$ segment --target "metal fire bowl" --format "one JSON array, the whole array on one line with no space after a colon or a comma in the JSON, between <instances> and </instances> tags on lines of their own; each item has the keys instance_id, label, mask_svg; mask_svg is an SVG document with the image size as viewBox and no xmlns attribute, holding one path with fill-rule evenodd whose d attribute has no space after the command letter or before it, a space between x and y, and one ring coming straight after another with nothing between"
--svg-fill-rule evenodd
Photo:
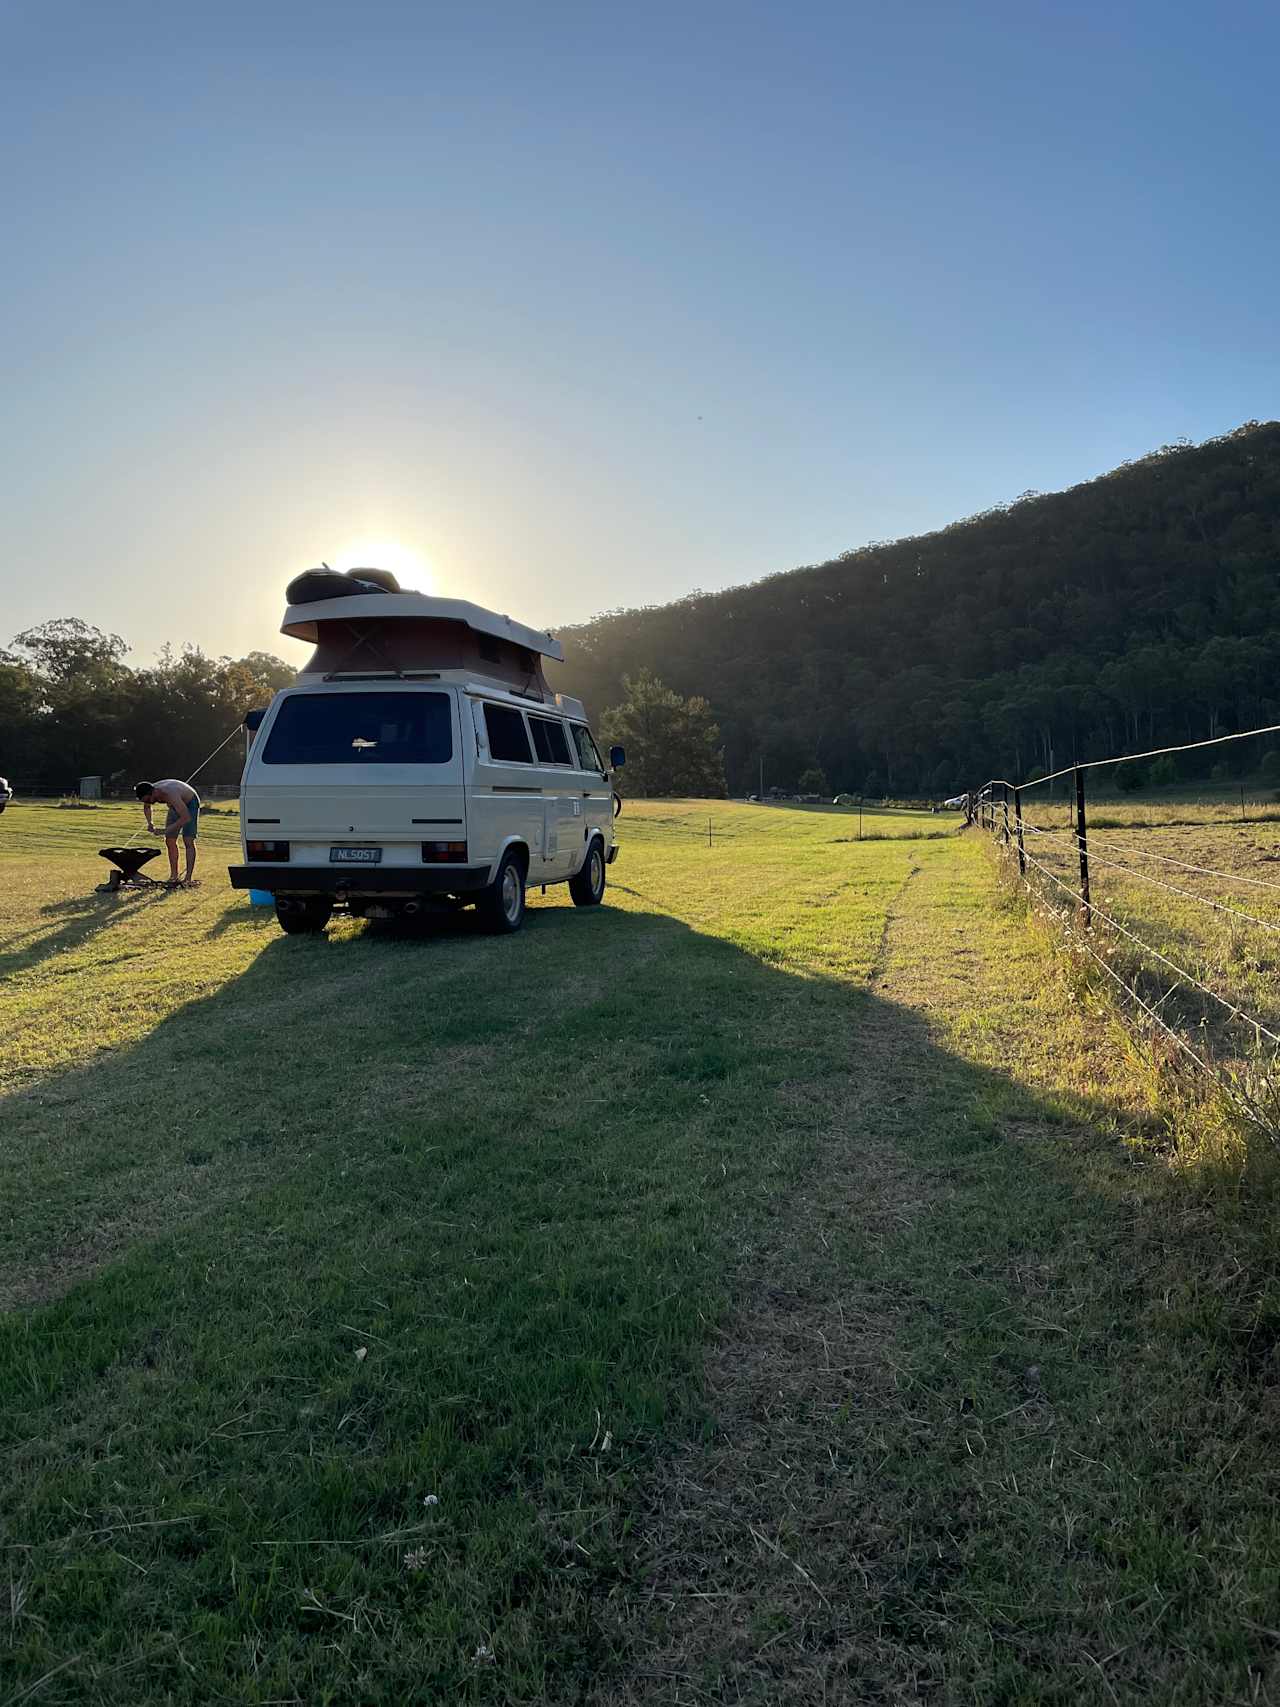
<instances>
[{"instance_id":1,"label":"metal fire bowl","mask_svg":"<svg viewBox=\"0 0 1280 1707\"><path fill-rule=\"evenodd\" d=\"M156 856L160 850L156 848L138 847L106 847L98 850L101 856L119 869L127 879L137 875L143 865Z\"/></svg>"}]
</instances>

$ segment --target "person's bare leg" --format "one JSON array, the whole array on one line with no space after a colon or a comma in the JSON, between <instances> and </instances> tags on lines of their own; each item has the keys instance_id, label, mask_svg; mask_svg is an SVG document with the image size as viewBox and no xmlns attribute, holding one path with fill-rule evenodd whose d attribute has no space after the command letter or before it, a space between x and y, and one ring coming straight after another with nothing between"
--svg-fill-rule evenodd
<instances>
[{"instance_id":1,"label":"person's bare leg","mask_svg":"<svg viewBox=\"0 0 1280 1707\"><path fill-rule=\"evenodd\" d=\"M191 882L196 862L197 850L197 844L195 838L186 838L185 843L185 857L186 861L185 882Z\"/></svg>"},{"instance_id":2,"label":"person's bare leg","mask_svg":"<svg viewBox=\"0 0 1280 1707\"><path fill-rule=\"evenodd\" d=\"M176 883L178 879L178 868L177 835L173 834L165 837L165 842L170 868L170 881Z\"/></svg>"}]
</instances>

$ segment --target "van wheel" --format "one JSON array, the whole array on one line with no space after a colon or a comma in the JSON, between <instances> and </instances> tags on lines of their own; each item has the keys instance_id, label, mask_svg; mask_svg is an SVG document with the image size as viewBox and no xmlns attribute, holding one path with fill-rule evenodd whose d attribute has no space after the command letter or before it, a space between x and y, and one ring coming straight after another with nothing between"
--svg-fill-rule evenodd
<instances>
[{"instance_id":1,"label":"van wheel","mask_svg":"<svg viewBox=\"0 0 1280 1707\"><path fill-rule=\"evenodd\" d=\"M522 862L514 852L508 852L502 860L494 883L482 892L477 902L477 910L486 929L497 934L512 934L521 927L525 914L525 876Z\"/></svg>"},{"instance_id":2,"label":"van wheel","mask_svg":"<svg viewBox=\"0 0 1280 1707\"><path fill-rule=\"evenodd\" d=\"M292 904L283 905L280 899L276 900L275 907L277 920L282 929L289 934L315 934L323 931L329 921L333 909L331 900L321 897L307 897Z\"/></svg>"},{"instance_id":3,"label":"van wheel","mask_svg":"<svg viewBox=\"0 0 1280 1707\"><path fill-rule=\"evenodd\" d=\"M570 894L575 905L581 907L599 905L603 898L606 884L606 868L603 848L599 840L592 840L583 869L569 881Z\"/></svg>"}]
</instances>

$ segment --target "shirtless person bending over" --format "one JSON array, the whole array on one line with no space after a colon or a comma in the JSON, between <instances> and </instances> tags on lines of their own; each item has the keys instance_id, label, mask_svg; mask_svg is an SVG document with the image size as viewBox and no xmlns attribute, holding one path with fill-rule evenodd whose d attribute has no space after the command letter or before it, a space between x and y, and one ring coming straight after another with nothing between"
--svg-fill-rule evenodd
<instances>
[{"instance_id":1,"label":"shirtless person bending over","mask_svg":"<svg viewBox=\"0 0 1280 1707\"><path fill-rule=\"evenodd\" d=\"M139 782L135 787L135 795L142 802L148 831L165 836L170 868L170 882L176 885L178 881L177 845L179 834L183 838L185 850L185 883L192 880L196 859L196 840L201 802L197 792L187 783L177 779L166 779L158 782ZM157 829L152 820L152 807L159 804L167 806L167 817L163 829Z\"/></svg>"}]
</instances>

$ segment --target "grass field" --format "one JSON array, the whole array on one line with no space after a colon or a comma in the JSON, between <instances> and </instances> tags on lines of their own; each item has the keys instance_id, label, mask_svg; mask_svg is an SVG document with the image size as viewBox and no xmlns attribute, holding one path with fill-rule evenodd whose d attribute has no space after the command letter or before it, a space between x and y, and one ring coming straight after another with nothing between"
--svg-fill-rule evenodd
<instances>
[{"instance_id":1,"label":"grass field","mask_svg":"<svg viewBox=\"0 0 1280 1707\"><path fill-rule=\"evenodd\" d=\"M860 844L845 813L692 802L632 807L604 909L573 910L563 889L536 898L520 937L487 939L464 918L412 934L342 922L320 940L288 939L218 878L237 841L233 815L202 826L203 886L193 892L103 899L95 848L128 834L136 814L15 806L0 820L2 1157L0 1384L8 1617L0 1615L0 1695L39 1702L1211 1702L1280 1700L1276 1491L1280 1307L1267 1238L1163 1167L1147 1104L1038 938L1002 900L985 845L924 814L867 814Z\"/></svg>"},{"instance_id":2,"label":"grass field","mask_svg":"<svg viewBox=\"0 0 1280 1707\"><path fill-rule=\"evenodd\" d=\"M1156 824L1229 824L1280 821L1280 795L1276 778L1255 771L1226 780L1181 782L1154 787L1147 783L1127 794L1116 788L1116 770L1108 765L1084 773L1090 817L1099 829ZM1062 823L1075 808L1075 783L1070 772L1049 785L1029 783L1022 791L1022 804L1029 820Z\"/></svg>"},{"instance_id":3,"label":"grass field","mask_svg":"<svg viewBox=\"0 0 1280 1707\"><path fill-rule=\"evenodd\" d=\"M1233 1004L1280 1030L1280 1003L1274 978L1280 952L1280 823L1207 820L1175 826L1137 824L1125 830L1090 826L1090 890L1097 908ZM1254 1039L1248 1028L1181 981L1170 967L1152 959L1145 968L1148 989L1167 1016L1198 1033L1220 1053L1230 1057L1246 1054ZM1061 825L1027 839L1027 848L1058 881L1047 890L1068 903L1067 889L1079 889L1079 865L1074 832ZM1142 958L1121 935L1115 941L1131 960Z\"/></svg>"},{"instance_id":4,"label":"grass field","mask_svg":"<svg viewBox=\"0 0 1280 1707\"><path fill-rule=\"evenodd\" d=\"M1280 1008L1275 975L1280 963L1280 823L1255 817L1243 822L1186 804L1180 821L1139 819L1119 828L1091 816L1088 840L1092 923L1087 942L1077 929L1080 876L1076 836L1064 819L1041 813L1025 829L1029 879L1040 901L1051 910L1095 996L1142 1040L1133 1060L1168 1113L1171 1139L1185 1163L1231 1176L1248 1175L1251 1187L1267 1186L1280 1170L1280 1076L1275 1065L1280 1043ZM1012 853L1003 856L1011 877Z\"/></svg>"}]
</instances>

